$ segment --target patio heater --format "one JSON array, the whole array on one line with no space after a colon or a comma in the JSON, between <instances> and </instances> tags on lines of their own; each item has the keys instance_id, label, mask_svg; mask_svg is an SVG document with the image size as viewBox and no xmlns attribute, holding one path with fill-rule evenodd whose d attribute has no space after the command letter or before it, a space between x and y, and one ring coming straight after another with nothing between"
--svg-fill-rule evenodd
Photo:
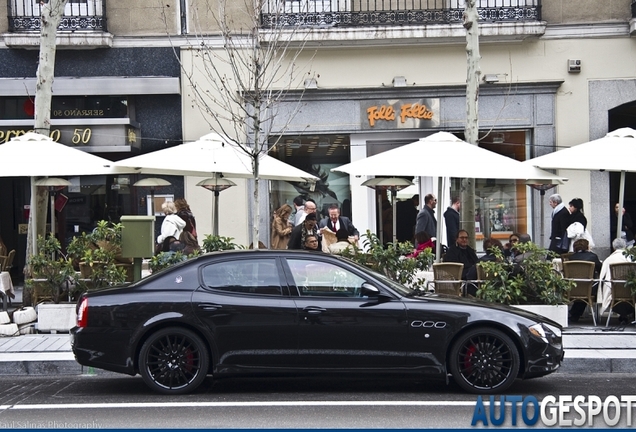
<instances>
[{"instance_id":1,"label":"patio heater","mask_svg":"<svg viewBox=\"0 0 636 432\"><path fill-rule=\"evenodd\" d=\"M146 187L150 189L151 196L150 205L151 211L151 215L155 216L155 205L154 201L155 189L159 187L167 186L171 186L171 183L161 178L155 178L151 177L149 178L145 178L138 181L133 184L133 186L140 187Z\"/></svg>"},{"instance_id":2,"label":"patio heater","mask_svg":"<svg viewBox=\"0 0 636 432\"><path fill-rule=\"evenodd\" d=\"M377 191L385 190L391 193L392 201L393 222L392 227L393 243L397 242L396 200L397 192L398 191L414 184L412 182L403 178L379 178L377 177L366 181L361 184ZM378 209L380 225L380 241L384 244L384 239L382 215L382 199L380 194L377 194L378 200Z\"/></svg>"},{"instance_id":3,"label":"patio heater","mask_svg":"<svg viewBox=\"0 0 636 432\"><path fill-rule=\"evenodd\" d=\"M205 188L213 192L214 192L213 203L213 235L218 236L218 206L219 196L220 192L231 187L236 185L235 183L227 179L217 176L200 181L197 185Z\"/></svg>"},{"instance_id":4,"label":"patio heater","mask_svg":"<svg viewBox=\"0 0 636 432\"><path fill-rule=\"evenodd\" d=\"M541 215L540 222L540 243L541 247L545 247L544 238L544 207L545 195L546 191L551 189L563 183L555 179L550 183L546 183L545 181L537 180L529 180L524 183L534 189L540 192L540 211Z\"/></svg>"},{"instance_id":5,"label":"patio heater","mask_svg":"<svg viewBox=\"0 0 636 432\"><path fill-rule=\"evenodd\" d=\"M55 222L55 199L58 191L62 189L71 185L71 182L61 178L47 177L35 181L35 186L47 187L49 192L50 200L50 214L51 234L54 238L56 231Z\"/></svg>"}]
</instances>

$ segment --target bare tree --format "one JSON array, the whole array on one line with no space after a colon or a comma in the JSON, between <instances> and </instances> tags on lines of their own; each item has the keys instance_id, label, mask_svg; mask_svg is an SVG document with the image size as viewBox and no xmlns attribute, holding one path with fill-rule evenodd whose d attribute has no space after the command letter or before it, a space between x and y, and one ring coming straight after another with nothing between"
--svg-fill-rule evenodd
<instances>
[{"instance_id":1,"label":"bare tree","mask_svg":"<svg viewBox=\"0 0 636 432\"><path fill-rule=\"evenodd\" d=\"M467 43L466 47L467 57L467 77L465 141L477 146L479 137L478 107L480 71L479 30L476 0L466 0L465 5L463 25L467 31L466 35ZM475 179L462 179L461 193L462 197L462 228L468 232L473 248L475 247Z\"/></svg>"},{"instance_id":2,"label":"bare tree","mask_svg":"<svg viewBox=\"0 0 636 432\"><path fill-rule=\"evenodd\" d=\"M199 109L212 130L226 137L243 152L250 156L254 185L252 212L252 241L256 248L259 241L260 210L259 183L259 159L281 140L300 104L304 90L304 79L313 77L309 69L310 59L299 65L300 55L305 47L307 31L285 20L290 2L282 0L261 0L249 1L239 4L232 0L220 0L214 8L209 2L204 9L193 9L196 43L191 45L197 52L192 65L181 64L184 75L189 84L188 94ZM203 22L212 22L219 34L206 38L202 26ZM282 101L289 102L288 92L298 90L294 108L282 107ZM266 12L267 25L260 21L262 12ZM302 16L303 11L292 11L298 16Z\"/></svg>"},{"instance_id":3,"label":"bare tree","mask_svg":"<svg viewBox=\"0 0 636 432\"><path fill-rule=\"evenodd\" d=\"M39 61L36 76L34 131L47 136L50 134L50 119L52 95L52 88L54 77L57 29L63 15L67 0L49 0L49 3L41 2ZM38 188L34 186L32 177L31 182L31 196L29 221L28 226L26 261L36 252L35 240L38 235L44 236L45 232L48 192L45 188ZM31 273L27 265L25 273Z\"/></svg>"}]
</instances>

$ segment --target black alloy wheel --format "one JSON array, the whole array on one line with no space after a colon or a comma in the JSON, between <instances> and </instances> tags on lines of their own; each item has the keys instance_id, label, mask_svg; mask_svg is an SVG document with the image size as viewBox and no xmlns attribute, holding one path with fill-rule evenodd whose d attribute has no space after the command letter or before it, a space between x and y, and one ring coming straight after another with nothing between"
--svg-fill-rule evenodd
<instances>
[{"instance_id":1,"label":"black alloy wheel","mask_svg":"<svg viewBox=\"0 0 636 432\"><path fill-rule=\"evenodd\" d=\"M199 336L187 329L174 327L160 330L150 336L142 346L139 357L139 371L145 383L152 389L160 393L174 395L192 392L203 382L207 375L209 364L209 357L206 345Z\"/></svg>"},{"instance_id":2,"label":"black alloy wheel","mask_svg":"<svg viewBox=\"0 0 636 432\"><path fill-rule=\"evenodd\" d=\"M476 328L462 335L452 347L450 355L450 369L453 377L457 384L465 390L472 393L488 394L501 393L510 387L516 378L519 370L520 358L516 345L507 335L498 330L490 328Z\"/></svg>"}]
</instances>

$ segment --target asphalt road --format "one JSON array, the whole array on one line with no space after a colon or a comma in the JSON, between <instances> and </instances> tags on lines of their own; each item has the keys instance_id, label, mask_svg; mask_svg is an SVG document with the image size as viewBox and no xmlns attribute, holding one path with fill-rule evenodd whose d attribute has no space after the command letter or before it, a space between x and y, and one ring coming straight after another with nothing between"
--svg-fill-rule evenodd
<instances>
[{"instance_id":1,"label":"asphalt road","mask_svg":"<svg viewBox=\"0 0 636 432\"><path fill-rule=\"evenodd\" d=\"M316 428L468 428L476 414L477 396L464 393L454 385L424 381L366 378L347 379L285 378L274 379L252 378L207 380L195 394L175 397L163 396L150 392L140 378L106 374L93 376L19 377L0 377L0 428ZM518 394L524 402L534 396L539 402L548 396L571 395L597 395L604 403L609 396L636 395L636 375L615 373L584 376L560 374L516 383L507 394L509 398ZM627 407L619 407L618 426L628 427ZM593 427L607 427L602 412L591 417L586 413L586 419L593 417ZM512 408L508 402L503 426L512 426ZM573 411L563 413L564 422L582 418ZM517 406L516 426L524 426L520 402ZM485 419L492 428L489 404L485 404ZM608 418L613 419L616 411L608 403ZM533 417L535 411L531 407L526 413L528 418ZM477 421L477 427L484 427L484 421ZM496 409L494 419L502 418ZM537 426L544 426L539 416Z\"/></svg>"}]
</instances>

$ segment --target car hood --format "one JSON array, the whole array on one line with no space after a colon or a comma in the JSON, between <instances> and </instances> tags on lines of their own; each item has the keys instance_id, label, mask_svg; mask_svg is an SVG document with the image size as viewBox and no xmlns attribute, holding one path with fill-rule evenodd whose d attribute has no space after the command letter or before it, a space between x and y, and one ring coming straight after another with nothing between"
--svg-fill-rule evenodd
<instances>
[{"instance_id":1,"label":"car hood","mask_svg":"<svg viewBox=\"0 0 636 432\"><path fill-rule=\"evenodd\" d=\"M412 299L418 300L419 299L427 301L440 302L448 303L470 308L483 308L494 309L507 312L536 322L543 322L562 329L562 326L558 323L550 319L538 314L522 309L508 305L498 303L488 302L479 299L459 297L450 295L440 294L428 293L421 296L412 297Z\"/></svg>"}]
</instances>

